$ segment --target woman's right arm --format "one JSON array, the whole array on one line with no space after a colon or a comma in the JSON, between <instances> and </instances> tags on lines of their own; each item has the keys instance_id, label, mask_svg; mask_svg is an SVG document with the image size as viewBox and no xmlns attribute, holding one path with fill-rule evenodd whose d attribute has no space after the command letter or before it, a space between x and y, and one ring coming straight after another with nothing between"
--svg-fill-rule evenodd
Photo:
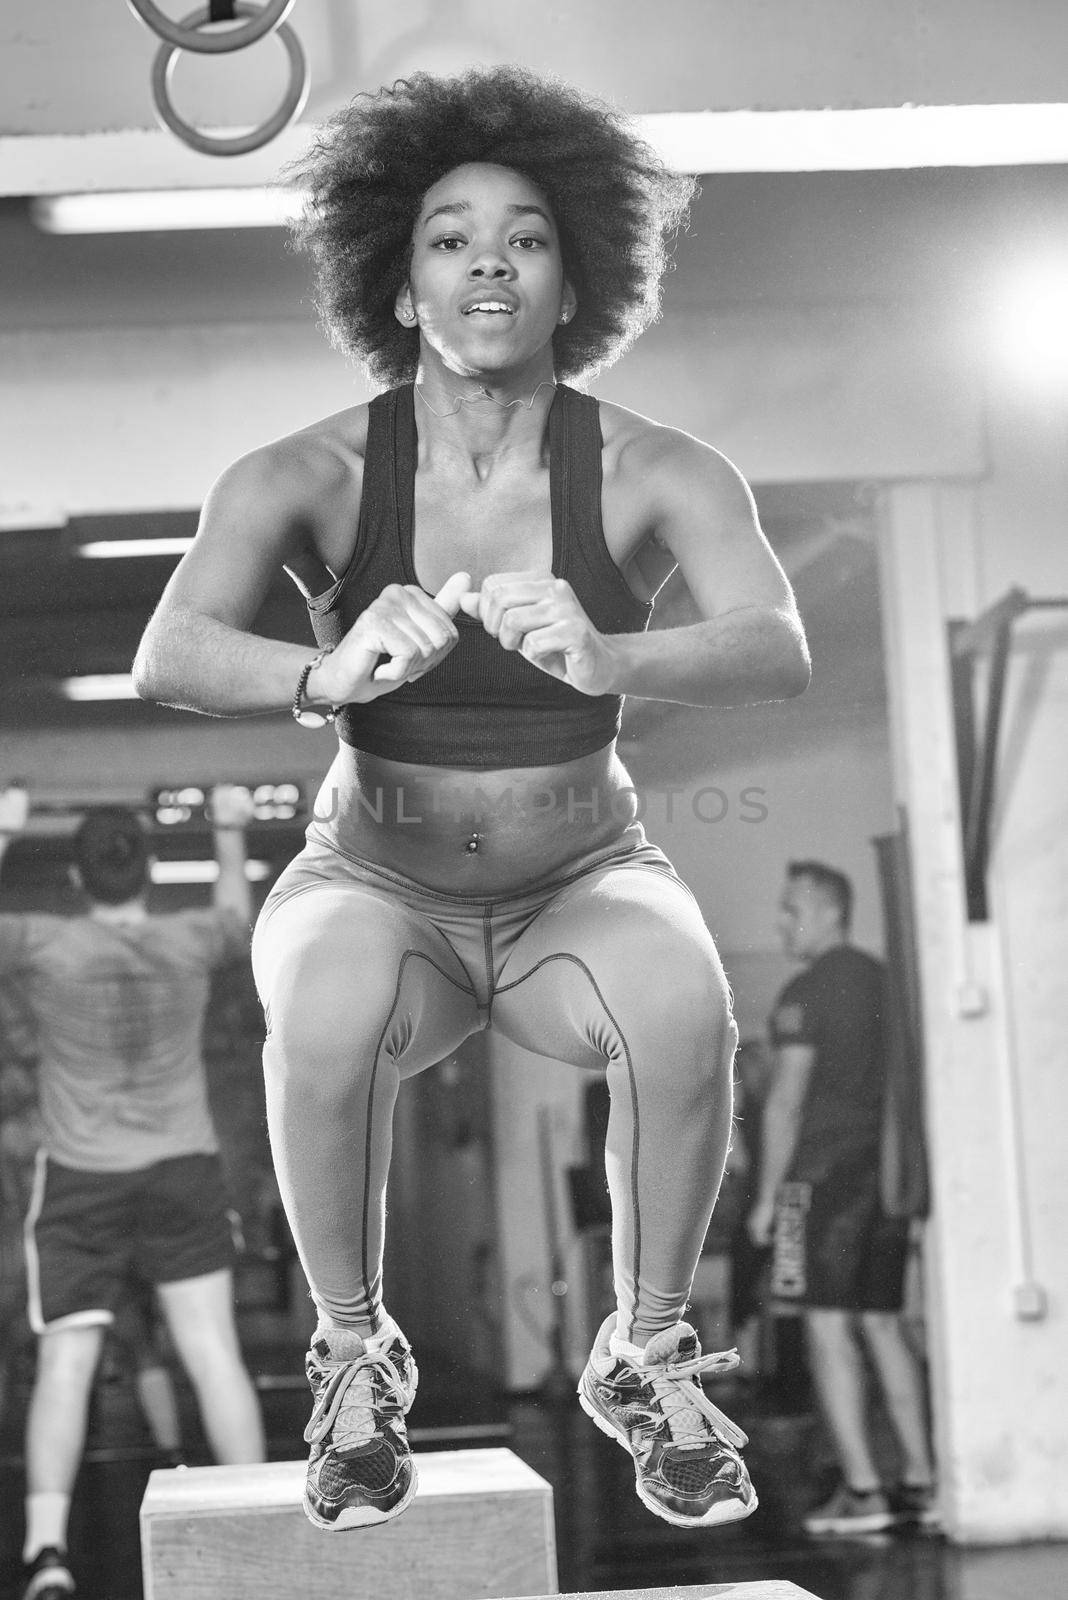
<instances>
[{"instance_id":1,"label":"woman's right arm","mask_svg":"<svg viewBox=\"0 0 1068 1600\"><path fill-rule=\"evenodd\" d=\"M300 672L314 653L310 646L265 638L249 631L275 575L309 545L309 532L321 512L325 486L316 487L307 468L287 458L285 447L272 446L240 459L219 478L206 499L195 540L175 570L143 635L133 666L134 683L140 697L170 705L221 716L280 710L290 704Z\"/></svg>"},{"instance_id":2,"label":"woman's right arm","mask_svg":"<svg viewBox=\"0 0 1068 1600\"><path fill-rule=\"evenodd\" d=\"M300 674L315 654L314 647L264 638L249 631L277 571L301 566L311 554L328 571L323 551L334 551L338 529L356 529L359 511L359 473L325 445L304 440L270 447L241 459L224 473L208 496L194 543L178 565L141 640L133 666L133 681L140 697L221 717L275 711L291 706ZM306 705L370 701L431 671L455 646L459 635L452 620L470 583L467 573L457 573L433 599L416 586L391 584L364 610L335 649L309 676L303 697ZM341 570L347 559L341 546L329 570Z\"/></svg>"}]
</instances>

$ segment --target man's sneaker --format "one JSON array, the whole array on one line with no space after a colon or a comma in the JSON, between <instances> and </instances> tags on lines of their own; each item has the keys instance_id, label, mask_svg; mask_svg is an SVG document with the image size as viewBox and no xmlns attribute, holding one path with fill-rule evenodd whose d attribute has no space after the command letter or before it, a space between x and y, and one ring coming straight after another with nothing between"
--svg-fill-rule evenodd
<instances>
[{"instance_id":1,"label":"man's sneaker","mask_svg":"<svg viewBox=\"0 0 1068 1600\"><path fill-rule=\"evenodd\" d=\"M419 1374L406 1339L393 1324L388 1331L365 1339L352 1330L333 1330L317 1335L307 1355L306 1370L314 1399L313 1413L304 1435L311 1447L304 1498L305 1513L316 1526L332 1531L382 1523L401 1514L415 1495L418 1479L403 1420L414 1399Z\"/></svg>"},{"instance_id":2,"label":"man's sneaker","mask_svg":"<svg viewBox=\"0 0 1068 1600\"><path fill-rule=\"evenodd\" d=\"M75 1592L74 1580L68 1566L66 1553L57 1547L52 1546L41 1549L25 1569L25 1584L21 1600L68 1600Z\"/></svg>"},{"instance_id":3,"label":"man's sneaker","mask_svg":"<svg viewBox=\"0 0 1068 1600\"><path fill-rule=\"evenodd\" d=\"M803 1526L806 1533L816 1537L830 1536L845 1537L875 1533L888 1529L894 1525L896 1519L886 1496L881 1489L858 1491L842 1483L824 1505L803 1518Z\"/></svg>"},{"instance_id":4,"label":"man's sneaker","mask_svg":"<svg viewBox=\"0 0 1068 1600\"><path fill-rule=\"evenodd\" d=\"M905 1528L909 1527L936 1530L942 1526L935 1488L931 1485L914 1485L900 1484L890 1490L888 1498L896 1526Z\"/></svg>"},{"instance_id":5,"label":"man's sneaker","mask_svg":"<svg viewBox=\"0 0 1068 1600\"><path fill-rule=\"evenodd\" d=\"M641 1362L611 1353L610 1338L616 1321L613 1313L602 1326L578 1387L579 1403L598 1427L628 1450L634 1458L637 1495L651 1512L678 1526L693 1527L738 1520L756 1510L757 1498L738 1450L748 1439L706 1396L700 1384L700 1374L729 1371L739 1362L736 1351L702 1356L696 1332L684 1322L653 1337Z\"/></svg>"}]
</instances>

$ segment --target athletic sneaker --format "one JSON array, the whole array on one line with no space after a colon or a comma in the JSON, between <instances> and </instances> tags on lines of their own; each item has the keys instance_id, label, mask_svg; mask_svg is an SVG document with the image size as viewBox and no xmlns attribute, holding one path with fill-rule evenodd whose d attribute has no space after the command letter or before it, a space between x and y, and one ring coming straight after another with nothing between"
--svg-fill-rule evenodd
<instances>
[{"instance_id":1,"label":"athletic sneaker","mask_svg":"<svg viewBox=\"0 0 1068 1600\"><path fill-rule=\"evenodd\" d=\"M578 1387L579 1403L596 1425L630 1452L635 1462L637 1495L648 1509L674 1525L692 1527L728 1522L747 1516L757 1508L757 1498L738 1450L748 1439L706 1396L700 1384L700 1374L729 1371L739 1363L736 1351L702 1356L696 1332L685 1322L658 1334L648 1343L642 1360L612 1353L610 1340L615 1324L615 1313L602 1326Z\"/></svg>"},{"instance_id":2,"label":"athletic sneaker","mask_svg":"<svg viewBox=\"0 0 1068 1600\"><path fill-rule=\"evenodd\" d=\"M843 1483L834 1492L824 1505L803 1518L803 1526L806 1533L818 1537L826 1536L845 1537L880 1532L893 1526L896 1518L882 1489L858 1491Z\"/></svg>"},{"instance_id":3,"label":"athletic sneaker","mask_svg":"<svg viewBox=\"0 0 1068 1600\"><path fill-rule=\"evenodd\" d=\"M21 1600L68 1600L75 1592L74 1580L68 1566L66 1553L58 1547L43 1547L25 1569L26 1582Z\"/></svg>"},{"instance_id":4,"label":"athletic sneaker","mask_svg":"<svg viewBox=\"0 0 1068 1600\"><path fill-rule=\"evenodd\" d=\"M316 1336L307 1355L306 1370L315 1403L304 1437L311 1445L304 1500L305 1513L316 1526L332 1531L378 1524L399 1516L413 1499L417 1486L417 1473L406 1435L404 1418L415 1397L418 1373L408 1342L392 1323L387 1331L365 1339L352 1330L330 1330Z\"/></svg>"},{"instance_id":5,"label":"athletic sneaker","mask_svg":"<svg viewBox=\"0 0 1068 1600\"><path fill-rule=\"evenodd\" d=\"M890 1490L888 1498L897 1526L931 1529L940 1529L941 1521L935 1489L932 1485L915 1485L899 1484Z\"/></svg>"}]
</instances>

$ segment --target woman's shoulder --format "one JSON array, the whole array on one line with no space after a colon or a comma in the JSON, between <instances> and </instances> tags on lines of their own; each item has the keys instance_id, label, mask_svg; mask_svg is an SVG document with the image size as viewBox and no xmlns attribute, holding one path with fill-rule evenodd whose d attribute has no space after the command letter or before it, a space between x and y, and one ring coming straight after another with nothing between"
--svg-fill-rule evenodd
<instances>
[{"instance_id":1,"label":"woman's shoulder","mask_svg":"<svg viewBox=\"0 0 1068 1600\"><path fill-rule=\"evenodd\" d=\"M606 448L620 449L637 444L649 446L654 445L661 435L670 431L657 421L619 403L606 400L598 396L591 396L597 403L602 435Z\"/></svg>"},{"instance_id":2,"label":"woman's shoulder","mask_svg":"<svg viewBox=\"0 0 1068 1600\"><path fill-rule=\"evenodd\" d=\"M369 403L363 403L337 412L317 420L294 432L280 437L263 446L256 452L263 470L299 474L309 479L324 478L328 480L338 472L349 471L362 465L367 446Z\"/></svg>"},{"instance_id":3,"label":"woman's shoulder","mask_svg":"<svg viewBox=\"0 0 1068 1600\"><path fill-rule=\"evenodd\" d=\"M604 448L605 472L636 486L660 481L678 484L690 480L699 480L707 488L733 483L740 478L739 470L718 449L679 427L662 423L617 403L598 399L598 404Z\"/></svg>"},{"instance_id":4,"label":"woman's shoulder","mask_svg":"<svg viewBox=\"0 0 1068 1600\"><path fill-rule=\"evenodd\" d=\"M245 505L262 501L278 508L289 506L308 508L345 497L362 486L363 462L366 449L368 405L364 404L342 410L255 448L233 462L217 482L212 497L226 500L236 497Z\"/></svg>"}]
</instances>

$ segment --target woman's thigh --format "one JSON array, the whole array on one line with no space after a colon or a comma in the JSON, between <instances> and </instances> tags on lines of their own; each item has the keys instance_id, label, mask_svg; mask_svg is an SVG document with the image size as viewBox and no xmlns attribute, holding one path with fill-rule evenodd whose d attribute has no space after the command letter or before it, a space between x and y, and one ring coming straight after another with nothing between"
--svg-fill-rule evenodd
<instances>
[{"instance_id":1,"label":"woman's thigh","mask_svg":"<svg viewBox=\"0 0 1068 1600\"><path fill-rule=\"evenodd\" d=\"M318 1074L337 1062L347 1073L353 1063L376 1061L384 1051L395 1061L402 1077L421 1070L447 1055L480 1025L473 984L451 945L430 919L376 887L319 879L266 906L255 930L252 949L253 970L267 1021L268 1053L287 1062L304 1063Z\"/></svg>"},{"instance_id":2,"label":"woman's thigh","mask_svg":"<svg viewBox=\"0 0 1068 1600\"><path fill-rule=\"evenodd\" d=\"M545 907L514 944L494 986L492 1027L528 1050L585 1067L602 1066L622 1050L637 1046L707 1059L733 1052L734 1029L730 992L714 942L692 894L678 878L663 869L635 865L607 867L570 885Z\"/></svg>"}]
</instances>

